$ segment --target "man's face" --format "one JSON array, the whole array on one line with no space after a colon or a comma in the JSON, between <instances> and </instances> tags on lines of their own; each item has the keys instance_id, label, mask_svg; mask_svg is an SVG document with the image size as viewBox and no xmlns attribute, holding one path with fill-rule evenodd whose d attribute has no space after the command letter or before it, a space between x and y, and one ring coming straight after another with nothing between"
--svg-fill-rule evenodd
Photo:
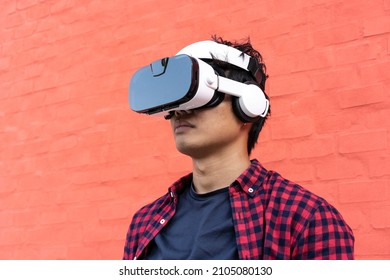
<instances>
[{"instance_id":1,"label":"man's face","mask_svg":"<svg viewBox=\"0 0 390 280\"><path fill-rule=\"evenodd\" d=\"M222 103L215 107L193 110L189 112L183 111L177 111L170 121L172 127L177 149L182 153L190 156L193 158L199 158L206 157L213 154L226 152L230 152L247 151L248 127L238 120L234 114L232 107L231 97L227 95Z\"/></svg>"}]
</instances>

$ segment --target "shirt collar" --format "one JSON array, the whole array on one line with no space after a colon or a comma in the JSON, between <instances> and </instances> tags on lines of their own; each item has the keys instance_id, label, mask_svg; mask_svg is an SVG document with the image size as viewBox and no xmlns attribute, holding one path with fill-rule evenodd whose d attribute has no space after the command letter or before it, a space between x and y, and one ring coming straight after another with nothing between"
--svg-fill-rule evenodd
<instances>
[{"instance_id":1,"label":"shirt collar","mask_svg":"<svg viewBox=\"0 0 390 280\"><path fill-rule=\"evenodd\" d=\"M235 188L235 189L244 191L248 196L252 197L256 195L261 187L263 183L265 176L266 178L267 171L260 163L257 159L253 159L250 166L231 184L231 187ZM180 193L184 188L190 186L193 178L192 173L182 177L175 182L170 186L168 190L172 197L176 194Z\"/></svg>"},{"instance_id":2,"label":"shirt collar","mask_svg":"<svg viewBox=\"0 0 390 280\"><path fill-rule=\"evenodd\" d=\"M248 196L252 197L256 195L261 187L263 183L265 177L267 173L267 170L255 159L253 159L250 166L232 183L232 187L233 186L245 192Z\"/></svg>"}]
</instances>

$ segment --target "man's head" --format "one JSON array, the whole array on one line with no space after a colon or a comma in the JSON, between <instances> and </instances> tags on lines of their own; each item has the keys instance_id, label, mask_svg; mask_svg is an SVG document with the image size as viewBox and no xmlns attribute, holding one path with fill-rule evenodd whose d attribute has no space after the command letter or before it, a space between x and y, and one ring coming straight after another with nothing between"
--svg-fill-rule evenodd
<instances>
[{"instance_id":1,"label":"man's head","mask_svg":"<svg viewBox=\"0 0 390 280\"><path fill-rule=\"evenodd\" d=\"M202 42L196 43L184 48L179 54L183 53L201 59L213 67L214 71L220 76L242 83L253 84L260 88L259 93L268 100L268 96L264 92L266 78L267 80L266 69L261 54L252 47L249 39L242 43L226 41L219 37L213 36L213 41L219 44L215 47L213 43ZM248 132L247 149L249 155L256 144L260 132L270 112L269 108L263 116L249 117L241 110L240 100L236 97L224 94L219 92L209 105L204 107L217 107L224 99L229 98L233 111L238 120L239 120L250 128ZM239 50L238 55L234 50L227 48L226 52L232 52L233 50L234 55L224 57L225 52L219 53L215 49L220 49L222 44ZM254 107L261 108L263 105L261 99L258 103L254 102ZM242 57L243 63L240 58L237 62L230 60ZM249 92L243 92L244 96Z\"/></svg>"},{"instance_id":2,"label":"man's head","mask_svg":"<svg viewBox=\"0 0 390 280\"><path fill-rule=\"evenodd\" d=\"M153 115L165 115L166 119L172 118L176 143L179 151L194 157L207 151L211 152L233 147L228 143L236 145L235 149L249 155L256 143L259 134L270 112L268 96L264 92L266 77L266 69L261 56L252 46L248 40L242 43L225 41L221 38L214 36L212 41L203 41L191 44L178 52L176 56L169 57L158 60L138 70L131 79L129 91L129 98L131 109L137 112Z\"/></svg>"}]
</instances>

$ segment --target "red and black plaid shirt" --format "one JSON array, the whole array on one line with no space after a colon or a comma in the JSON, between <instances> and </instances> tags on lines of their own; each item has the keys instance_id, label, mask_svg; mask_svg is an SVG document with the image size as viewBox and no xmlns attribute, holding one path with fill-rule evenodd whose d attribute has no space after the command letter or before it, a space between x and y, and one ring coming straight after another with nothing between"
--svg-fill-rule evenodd
<instances>
[{"instance_id":1,"label":"red and black plaid shirt","mask_svg":"<svg viewBox=\"0 0 390 280\"><path fill-rule=\"evenodd\" d=\"M266 170L257 160L253 160L251 166L245 171L231 184L229 189L230 201L238 251L240 259L348 259L353 259L354 239L353 232L336 209L326 201L298 185L287 180L275 172ZM176 181L169 189L168 193L150 204L143 207L135 214L128 230L123 259L141 259L147 254L148 246L153 239L169 221L175 213L178 196L182 189L190 186L192 179L192 173Z\"/></svg>"}]
</instances>

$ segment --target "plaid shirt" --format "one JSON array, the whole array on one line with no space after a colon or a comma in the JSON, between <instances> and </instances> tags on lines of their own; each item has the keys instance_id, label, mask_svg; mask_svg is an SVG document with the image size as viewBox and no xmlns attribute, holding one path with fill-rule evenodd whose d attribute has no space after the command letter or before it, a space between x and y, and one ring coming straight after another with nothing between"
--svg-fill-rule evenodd
<instances>
[{"instance_id":1,"label":"plaid shirt","mask_svg":"<svg viewBox=\"0 0 390 280\"><path fill-rule=\"evenodd\" d=\"M229 187L230 201L238 251L240 259L349 259L353 259L354 239L353 232L336 209L322 198L287 180L275 172L266 170L257 160L252 160L251 166L238 177ZM140 209L134 216L129 228L127 235L123 259L142 259L147 253L149 244L174 215L179 195L183 188L190 186L192 179L192 173L175 182L169 189L167 194Z\"/></svg>"}]
</instances>

